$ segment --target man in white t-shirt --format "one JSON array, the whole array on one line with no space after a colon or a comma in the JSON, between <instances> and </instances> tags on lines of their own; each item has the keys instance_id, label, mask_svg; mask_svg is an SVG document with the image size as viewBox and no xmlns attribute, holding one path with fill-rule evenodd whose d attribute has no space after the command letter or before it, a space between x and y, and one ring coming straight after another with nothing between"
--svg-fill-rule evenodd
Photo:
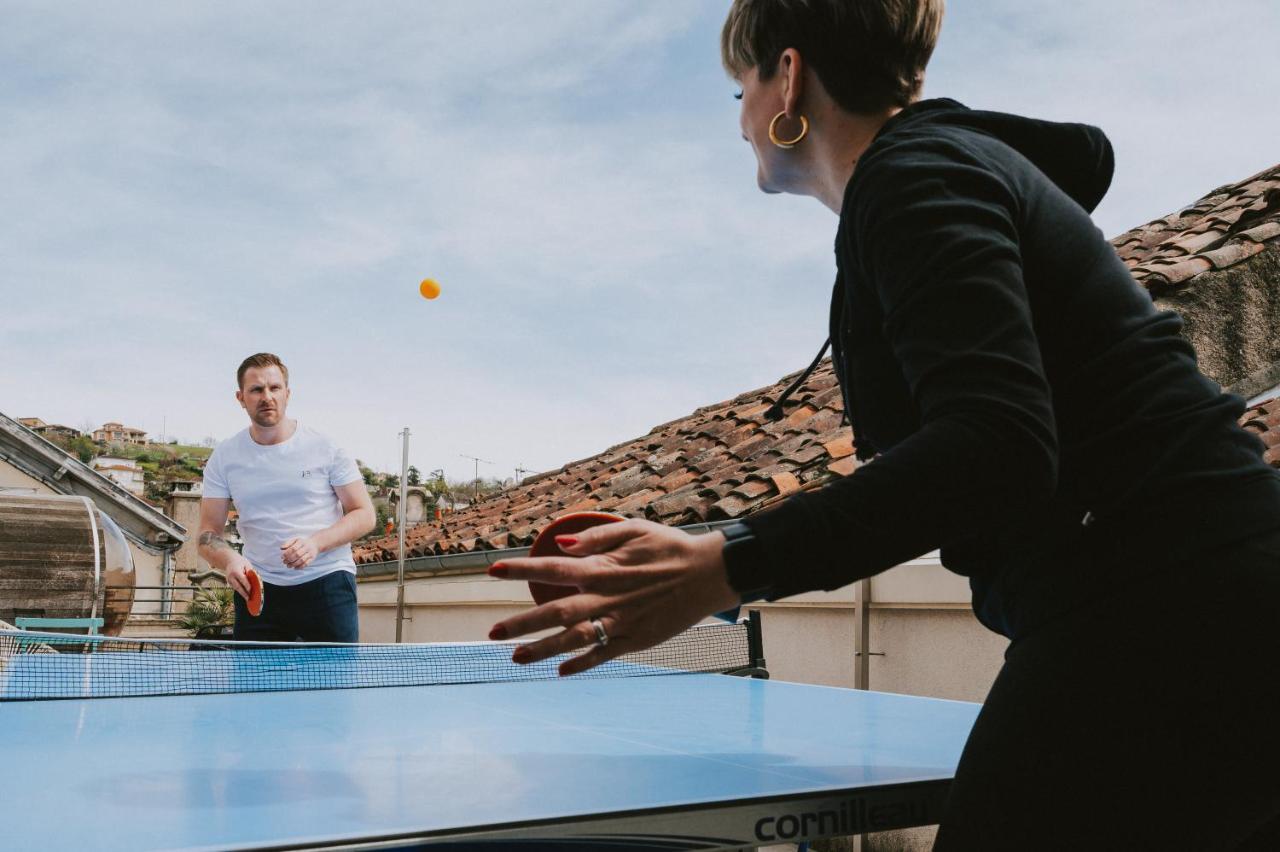
<instances>
[{"instance_id":1,"label":"man in white t-shirt","mask_svg":"<svg viewBox=\"0 0 1280 852\"><path fill-rule=\"evenodd\" d=\"M218 445L205 467L199 543L199 554L224 574L235 592L235 636L236 640L358 642L355 570L350 543L373 528L376 514L360 473L351 457L322 434L285 416L290 393L287 368L276 355L261 352L246 359L238 369L236 398L249 416L251 426ZM260 615L250 615L245 603L250 591L245 571L252 566L263 580L264 602ZM244 541L243 555L230 547L222 537L232 501L238 512L238 529Z\"/></svg>"}]
</instances>

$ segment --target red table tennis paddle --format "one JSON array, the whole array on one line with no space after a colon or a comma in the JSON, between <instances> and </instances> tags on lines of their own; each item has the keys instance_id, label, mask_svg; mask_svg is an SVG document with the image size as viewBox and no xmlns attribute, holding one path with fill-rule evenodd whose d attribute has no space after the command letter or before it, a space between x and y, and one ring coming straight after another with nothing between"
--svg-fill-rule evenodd
<instances>
[{"instance_id":1,"label":"red table tennis paddle","mask_svg":"<svg viewBox=\"0 0 1280 852\"><path fill-rule=\"evenodd\" d=\"M568 514L553 521L539 533L530 549L529 555L533 557L570 556L559 547L555 540L557 536L572 535L595 526L626 520L622 516L605 512L586 511ZM573 586L554 585L530 580L528 584L530 593L537 605L578 593L581 590Z\"/></svg>"},{"instance_id":2,"label":"red table tennis paddle","mask_svg":"<svg viewBox=\"0 0 1280 852\"><path fill-rule=\"evenodd\" d=\"M260 615L265 601L265 593L262 581L257 571L252 568L246 568L245 573L250 592L246 599L246 606L249 614L256 617Z\"/></svg>"}]
</instances>

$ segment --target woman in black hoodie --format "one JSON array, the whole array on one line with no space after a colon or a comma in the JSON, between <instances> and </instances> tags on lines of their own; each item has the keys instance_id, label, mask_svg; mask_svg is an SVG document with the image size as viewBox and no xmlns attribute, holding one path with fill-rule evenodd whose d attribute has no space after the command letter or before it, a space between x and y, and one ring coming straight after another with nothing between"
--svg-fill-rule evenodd
<instances>
[{"instance_id":1,"label":"woman in black hoodie","mask_svg":"<svg viewBox=\"0 0 1280 852\"><path fill-rule=\"evenodd\" d=\"M590 647L561 668L568 674L665 639L708 615L750 601L842 586L938 548L948 569L970 576L976 615L1012 643L963 755L937 842L944 849L1280 847L1280 680L1272 670L1280 645L1272 609L1280 594L1280 475L1261 461L1261 443L1236 425L1244 404L1201 375L1175 315L1156 310L1088 216L1111 182L1111 145L1098 129L970 110L952 100L917 100L942 17L942 0L734 0L722 37L723 62L742 88L742 134L756 152L761 190L813 196L839 215L829 340L860 459L873 461L841 480L714 534L695 536L639 520L588 530L564 548L579 559L507 560L495 575L579 585L584 593L497 624L494 639L560 626L564 631L518 649L517 663Z\"/></svg>"}]
</instances>

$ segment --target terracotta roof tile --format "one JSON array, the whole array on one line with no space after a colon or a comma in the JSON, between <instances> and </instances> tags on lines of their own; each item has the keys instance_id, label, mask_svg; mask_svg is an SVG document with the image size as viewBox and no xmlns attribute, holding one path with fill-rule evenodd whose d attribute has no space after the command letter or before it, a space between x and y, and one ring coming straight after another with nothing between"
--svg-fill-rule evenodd
<instances>
[{"instance_id":1,"label":"terracotta roof tile","mask_svg":"<svg viewBox=\"0 0 1280 852\"><path fill-rule=\"evenodd\" d=\"M713 521L735 519L746 515L756 505L756 501L749 498L741 497L735 494L731 494L713 504L708 511L706 520Z\"/></svg>"},{"instance_id":2,"label":"terracotta roof tile","mask_svg":"<svg viewBox=\"0 0 1280 852\"><path fill-rule=\"evenodd\" d=\"M1280 222L1273 221L1245 230L1239 232L1239 236L1261 243L1280 237Z\"/></svg>"},{"instance_id":3,"label":"terracotta roof tile","mask_svg":"<svg viewBox=\"0 0 1280 852\"><path fill-rule=\"evenodd\" d=\"M741 406L730 411L730 416L742 421L761 422L764 414L770 407L773 403L766 401L757 401L752 404Z\"/></svg>"},{"instance_id":4,"label":"terracotta roof tile","mask_svg":"<svg viewBox=\"0 0 1280 852\"><path fill-rule=\"evenodd\" d=\"M682 468L671 472L656 483L659 490L668 494L678 490L685 486L700 481L702 474Z\"/></svg>"},{"instance_id":5,"label":"terracotta roof tile","mask_svg":"<svg viewBox=\"0 0 1280 852\"><path fill-rule=\"evenodd\" d=\"M729 448L729 454L742 461L749 461L772 446L773 440L769 435L761 433L757 430L753 430L751 437Z\"/></svg>"},{"instance_id":6,"label":"terracotta roof tile","mask_svg":"<svg viewBox=\"0 0 1280 852\"><path fill-rule=\"evenodd\" d=\"M824 449L832 459L839 459L853 454L854 450L853 446L852 435L850 434L838 437L823 444Z\"/></svg>"},{"instance_id":7,"label":"terracotta roof tile","mask_svg":"<svg viewBox=\"0 0 1280 852\"><path fill-rule=\"evenodd\" d=\"M737 426L734 430L722 437L725 445L729 450L731 455L735 455L732 451L733 447L752 439L756 436L759 424L747 422Z\"/></svg>"},{"instance_id":8,"label":"terracotta roof tile","mask_svg":"<svg viewBox=\"0 0 1280 852\"><path fill-rule=\"evenodd\" d=\"M777 489L772 481L752 480L743 483L732 491L730 494L746 498L749 500L768 494Z\"/></svg>"},{"instance_id":9,"label":"terracotta roof tile","mask_svg":"<svg viewBox=\"0 0 1280 852\"><path fill-rule=\"evenodd\" d=\"M1193 257L1184 261L1172 263L1153 263L1144 266L1140 265L1134 268L1135 275L1140 272L1145 273L1149 280L1144 281L1149 287L1153 286L1157 280L1162 280L1170 284L1176 284L1190 280L1196 276L1213 268L1212 264L1206 259L1202 257Z\"/></svg>"},{"instance_id":10,"label":"terracotta roof tile","mask_svg":"<svg viewBox=\"0 0 1280 852\"><path fill-rule=\"evenodd\" d=\"M630 496L613 506L613 511L623 514L642 516L645 509L656 497L663 496L661 491L647 488Z\"/></svg>"},{"instance_id":11,"label":"terracotta roof tile","mask_svg":"<svg viewBox=\"0 0 1280 852\"><path fill-rule=\"evenodd\" d=\"M770 454L769 457L774 462L756 470L756 476L772 480L781 475L794 475L798 467L788 461L776 461L779 457L775 454Z\"/></svg>"},{"instance_id":12,"label":"terracotta roof tile","mask_svg":"<svg viewBox=\"0 0 1280 852\"><path fill-rule=\"evenodd\" d=\"M816 408L839 412L843 417L843 408L841 390L838 385L820 391L816 393L807 401Z\"/></svg>"},{"instance_id":13,"label":"terracotta roof tile","mask_svg":"<svg viewBox=\"0 0 1280 852\"><path fill-rule=\"evenodd\" d=\"M801 426L810 419L819 411L811 405L805 404L800 406L788 415L785 420L788 427L800 425Z\"/></svg>"},{"instance_id":14,"label":"terracotta roof tile","mask_svg":"<svg viewBox=\"0 0 1280 852\"><path fill-rule=\"evenodd\" d=\"M792 473L778 473L771 477L771 481L779 494L785 496L799 490L801 486L799 481Z\"/></svg>"},{"instance_id":15,"label":"terracotta roof tile","mask_svg":"<svg viewBox=\"0 0 1280 852\"><path fill-rule=\"evenodd\" d=\"M1244 181L1215 190L1188 208L1115 237L1111 242L1136 279L1158 296L1189 285L1197 276L1212 270L1221 270L1242 262L1263 250L1267 243L1280 239L1280 164Z\"/></svg>"},{"instance_id":16,"label":"terracotta roof tile","mask_svg":"<svg viewBox=\"0 0 1280 852\"><path fill-rule=\"evenodd\" d=\"M846 476L852 473L857 466L857 459L851 456L834 461L827 465L827 468L830 472L839 476Z\"/></svg>"},{"instance_id":17,"label":"terracotta roof tile","mask_svg":"<svg viewBox=\"0 0 1280 852\"><path fill-rule=\"evenodd\" d=\"M594 496L590 495L584 495L579 499L571 503L566 503L562 508L563 513L567 514L572 512L589 511L600 509L600 500ZM547 513L540 519L545 523L547 518L560 513Z\"/></svg>"},{"instance_id":18,"label":"terracotta roof tile","mask_svg":"<svg viewBox=\"0 0 1280 852\"><path fill-rule=\"evenodd\" d=\"M735 487L734 484L726 482L717 482L715 483L705 483L698 489L697 493L702 496L712 501L721 499L729 495Z\"/></svg>"},{"instance_id":19,"label":"terracotta roof tile","mask_svg":"<svg viewBox=\"0 0 1280 852\"><path fill-rule=\"evenodd\" d=\"M801 435L793 440L803 440L803 444L800 448L784 453L790 462L802 466L823 458L827 455L823 445L816 443L809 435Z\"/></svg>"},{"instance_id":20,"label":"terracotta roof tile","mask_svg":"<svg viewBox=\"0 0 1280 852\"><path fill-rule=\"evenodd\" d=\"M678 525L703 521L710 506L713 501L691 490L687 490L663 498L650 503L646 510L645 517L659 522Z\"/></svg>"},{"instance_id":21,"label":"terracotta roof tile","mask_svg":"<svg viewBox=\"0 0 1280 852\"><path fill-rule=\"evenodd\" d=\"M689 469L703 473L709 472L723 465L724 459L728 457L728 451L722 447L712 447L690 458L686 463Z\"/></svg>"},{"instance_id":22,"label":"terracotta roof tile","mask_svg":"<svg viewBox=\"0 0 1280 852\"><path fill-rule=\"evenodd\" d=\"M1215 230L1204 230L1210 228L1209 222L1197 229L1199 233L1193 233L1181 239L1165 243L1171 248L1180 250L1186 254L1191 255L1222 242L1225 238L1222 232Z\"/></svg>"},{"instance_id":23,"label":"terracotta roof tile","mask_svg":"<svg viewBox=\"0 0 1280 852\"><path fill-rule=\"evenodd\" d=\"M1263 244L1243 241L1204 253L1203 258L1209 261L1215 269L1224 269L1261 252L1264 248Z\"/></svg>"}]
</instances>

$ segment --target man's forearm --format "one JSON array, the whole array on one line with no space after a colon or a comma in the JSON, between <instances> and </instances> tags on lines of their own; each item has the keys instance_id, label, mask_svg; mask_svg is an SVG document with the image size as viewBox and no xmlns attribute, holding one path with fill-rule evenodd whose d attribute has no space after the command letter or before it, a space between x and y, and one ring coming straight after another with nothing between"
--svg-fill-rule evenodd
<instances>
[{"instance_id":1,"label":"man's forearm","mask_svg":"<svg viewBox=\"0 0 1280 852\"><path fill-rule=\"evenodd\" d=\"M372 509L361 507L348 512L335 524L314 534L312 538L318 549L322 552L348 544L371 530L377 520Z\"/></svg>"},{"instance_id":2,"label":"man's forearm","mask_svg":"<svg viewBox=\"0 0 1280 852\"><path fill-rule=\"evenodd\" d=\"M225 572L229 559L238 554L218 533L207 530L201 530L198 540L199 544L198 549L199 555L214 568Z\"/></svg>"}]
</instances>

